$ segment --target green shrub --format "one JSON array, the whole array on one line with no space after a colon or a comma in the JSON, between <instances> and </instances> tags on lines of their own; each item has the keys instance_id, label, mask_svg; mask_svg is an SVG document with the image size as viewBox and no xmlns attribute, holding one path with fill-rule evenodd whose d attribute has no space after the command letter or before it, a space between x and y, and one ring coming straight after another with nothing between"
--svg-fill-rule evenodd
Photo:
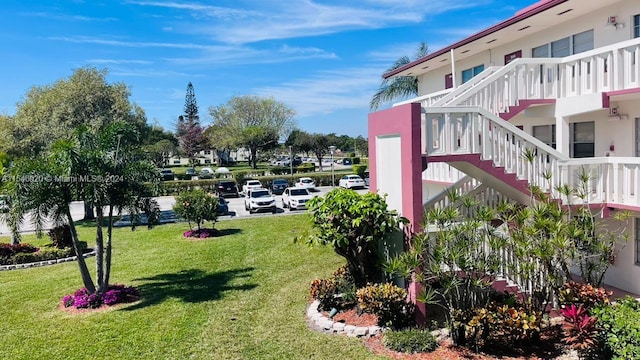
<instances>
[{"instance_id":1,"label":"green shrub","mask_svg":"<svg viewBox=\"0 0 640 360\"><path fill-rule=\"evenodd\" d=\"M354 165L360 164L360 160L362 160L358 157L351 157L351 164Z\"/></svg>"},{"instance_id":2,"label":"green shrub","mask_svg":"<svg viewBox=\"0 0 640 360\"><path fill-rule=\"evenodd\" d=\"M217 219L217 211L220 204L218 198L208 194L202 190L191 190L193 191L185 192L176 198L176 202L173 208L177 215L187 220L191 230L191 223L194 222L199 230L204 222L209 221L215 223Z\"/></svg>"},{"instance_id":3,"label":"green shrub","mask_svg":"<svg viewBox=\"0 0 640 360\"><path fill-rule=\"evenodd\" d=\"M356 153L355 152L351 152L350 154L349 152L349 156L350 158L354 158L356 157Z\"/></svg>"},{"instance_id":4,"label":"green shrub","mask_svg":"<svg viewBox=\"0 0 640 360\"><path fill-rule=\"evenodd\" d=\"M378 325L398 329L406 327L412 324L414 311L413 304L407 302L407 291L388 282L383 284L369 285L357 291L358 305L363 312L373 314L378 316Z\"/></svg>"},{"instance_id":5,"label":"green shrub","mask_svg":"<svg viewBox=\"0 0 640 360\"><path fill-rule=\"evenodd\" d=\"M365 165L354 165L352 168L354 173L358 175L362 178L364 179L365 177L365 172L367 168L367 166Z\"/></svg>"},{"instance_id":6,"label":"green shrub","mask_svg":"<svg viewBox=\"0 0 640 360\"><path fill-rule=\"evenodd\" d=\"M328 311L336 305L335 299L336 289L336 283L329 279L315 279L311 284L310 295L313 299L318 300L320 304L318 309Z\"/></svg>"},{"instance_id":7,"label":"green shrub","mask_svg":"<svg viewBox=\"0 0 640 360\"><path fill-rule=\"evenodd\" d=\"M599 340L600 346L605 358L615 359L640 359L640 303L634 298L627 296L613 305L600 305L590 311L597 318L597 322L599 329Z\"/></svg>"},{"instance_id":8,"label":"green shrub","mask_svg":"<svg viewBox=\"0 0 640 360\"><path fill-rule=\"evenodd\" d=\"M311 163L304 163L295 168L297 173L304 173L315 172L315 164Z\"/></svg>"},{"instance_id":9,"label":"green shrub","mask_svg":"<svg viewBox=\"0 0 640 360\"><path fill-rule=\"evenodd\" d=\"M486 307L476 309L472 310L470 319L466 324L468 328L468 334L473 343L477 344L481 341L503 339L510 343L515 343L519 341L527 341L539 336L541 329L542 313L520 305L501 304L496 302L492 302Z\"/></svg>"},{"instance_id":10,"label":"green shrub","mask_svg":"<svg viewBox=\"0 0 640 360\"><path fill-rule=\"evenodd\" d=\"M73 243L71 231L69 225L61 225L63 226L58 226L49 230L48 235L53 245L54 246L60 249L70 247L72 247Z\"/></svg>"},{"instance_id":11,"label":"green shrub","mask_svg":"<svg viewBox=\"0 0 640 360\"><path fill-rule=\"evenodd\" d=\"M34 253L21 253L14 255L12 259L14 264L18 264L31 263L35 262L40 261L38 256Z\"/></svg>"},{"instance_id":12,"label":"green shrub","mask_svg":"<svg viewBox=\"0 0 640 360\"><path fill-rule=\"evenodd\" d=\"M352 277L348 270L347 266L343 266L338 269L327 279L317 279L312 282L310 292L311 297L319 301L321 309L328 311L335 307L340 310L352 308L356 303L356 288Z\"/></svg>"},{"instance_id":13,"label":"green shrub","mask_svg":"<svg viewBox=\"0 0 640 360\"><path fill-rule=\"evenodd\" d=\"M383 342L386 347L395 351L409 353L430 352L436 349L438 345L435 338L430 331L422 329L411 328L397 331L392 330L384 332Z\"/></svg>"},{"instance_id":14,"label":"green shrub","mask_svg":"<svg viewBox=\"0 0 640 360\"><path fill-rule=\"evenodd\" d=\"M179 180L192 180L192 179L194 175L190 174L178 173L177 172L176 177ZM208 178L212 178L213 177L209 174L208 173ZM205 177L200 176L199 179L203 179Z\"/></svg>"},{"instance_id":15,"label":"green shrub","mask_svg":"<svg viewBox=\"0 0 640 360\"><path fill-rule=\"evenodd\" d=\"M613 293L602 288L597 288L590 284L579 283L570 281L563 285L559 292L558 300L561 305L568 305L573 304L578 305L582 304L585 309L589 309L595 306L609 303L609 296Z\"/></svg>"}]
</instances>

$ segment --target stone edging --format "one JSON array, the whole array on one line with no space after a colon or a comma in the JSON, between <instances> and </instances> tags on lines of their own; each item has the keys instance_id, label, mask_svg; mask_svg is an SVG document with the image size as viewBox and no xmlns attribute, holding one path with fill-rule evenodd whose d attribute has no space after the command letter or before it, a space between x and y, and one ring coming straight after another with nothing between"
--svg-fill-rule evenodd
<instances>
[{"instance_id":1,"label":"stone edging","mask_svg":"<svg viewBox=\"0 0 640 360\"><path fill-rule=\"evenodd\" d=\"M372 326L364 327L351 325L340 322L336 322L326 317L318 311L319 301L315 300L309 306L307 310L307 317L317 328L324 332L329 333L345 334L350 337L363 337L376 335L384 331L380 326Z\"/></svg>"},{"instance_id":2,"label":"stone edging","mask_svg":"<svg viewBox=\"0 0 640 360\"><path fill-rule=\"evenodd\" d=\"M0 265L0 271L4 271L20 269L44 266L67 262L75 261L77 259L76 255L71 257L63 258L30 263L17 264L7 265ZM95 256L95 250L90 252L81 255L85 258Z\"/></svg>"}]
</instances>

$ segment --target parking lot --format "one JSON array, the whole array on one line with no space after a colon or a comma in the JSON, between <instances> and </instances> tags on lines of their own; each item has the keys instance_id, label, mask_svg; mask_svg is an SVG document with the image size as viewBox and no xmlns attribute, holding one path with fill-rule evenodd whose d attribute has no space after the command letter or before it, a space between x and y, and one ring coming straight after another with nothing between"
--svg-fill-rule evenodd
<instances>
[{"instance_id":1,"label":"parking lot","mask_svg":"<svg viewBox=\"0 0 640 360\"><path fill-rule=\"evenodd\" d=\"M265 212L250 214L245 210L244 203L244 199L242 195L238 198L226 198L229 203L229 215L221 216L217 219L222 220L232 218L263 216L273 216L291 214L296 214L304 211L297 210L291 211L288 209L283 209L282 204L282 195L275 195L276 200L276 204L278 208L276 214L272 214L271 212ZM323 196L328 192L332 190L332 187L328 186L324 186L322 187L318 187L315 192L311 192L313 196ZM363 189L353 189L357 192L361 194L367 193L370 189L367 188Z\"/></svg>"},{"instance_id":2,"label":"parking lot","mask_svg":"<svg viewBox=\"0 0 640 360\"><path fill-rule=\"evenodd\" d=\"M298 214L307 210L299 210L291 211L282 207L282 195L275 195L277 208L277 213L266 212L250 214L244 207L244 199L242 195L238 198L227 198L229 210L229 214L221 216L217 220L224 220L229 219L262 216L276 216L294 214ZM84 207L82 202L72 202L70 205L71 213L74 220L81 220L84 216ZM161 210L172 210L175 200L173 196L156 197ZM35 231L35 226L31 221L28 215L20 228L20 232L24 232L29 233ZM330 186L318 187L312 194L316 196L322 196L333 189ZM6 236L10 234L8 227L4 221L0 221L0 236ZM54 225L49 221L45 221L44 229L49 229ZM354 190L362 194L369 192L369 188Z\"/></svg>"}]
</instances>

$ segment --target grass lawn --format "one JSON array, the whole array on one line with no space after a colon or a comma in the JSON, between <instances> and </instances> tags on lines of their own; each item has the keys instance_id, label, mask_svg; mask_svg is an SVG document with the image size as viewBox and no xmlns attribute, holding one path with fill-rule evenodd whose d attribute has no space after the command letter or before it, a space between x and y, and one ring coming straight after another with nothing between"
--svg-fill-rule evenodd
<instances>
[{"instance_id":1,"label":"grass lawn","mask_svg":"<svg viewBox=\"0 0 640 360\"><path fill-rule=\"evenodd\" d=\"M321 334L308 329L304 319L310 281L327 276L344 262L329 248L311 248L304 244L294 244L292 238L308 226L304 215L224 221L216 224L226 235L213 239L192 242L181 237L187 224L162 225L150 230L142 227L133 232L126 228L115 229L114 258L111 282L135 286L144 294L141 302L102 311L77 314L70 314L57 309L61 298L82 286L76 262L38 268L0 272L0 331L3 341L0 351L0 359L364 359L377 358L357 339ZM92 243L95 229L83 226L80 230L81 238ZM26 236L23 241L35 243L35 238ZM96 265L92 258L87 262L92 268Z\"/></svg>"}]
</instances>

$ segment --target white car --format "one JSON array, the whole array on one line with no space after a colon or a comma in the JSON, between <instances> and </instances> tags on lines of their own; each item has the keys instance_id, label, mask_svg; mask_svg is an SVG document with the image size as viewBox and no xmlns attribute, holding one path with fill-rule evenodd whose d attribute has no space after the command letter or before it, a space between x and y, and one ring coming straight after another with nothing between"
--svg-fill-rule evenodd
<instances>
[{"instance_id":1,"label":"white car","mask_svg":"<svg viewBox=\"0 0 640 360\"><path fill-rule=\"evenodd\" d=\"M250 190L254 189L263 188L263 187L262 183L258 180L247 180L243 186L242 185L242 190L243 194L247 195Z\"/></svg>"},{"instance_id":2,"label":"white car","mask_svg":"<svg viewBox=\"0 0 640 360\"><path fill-rule=\"evenodd\" d=\"M249 190L244 199L245 209L251 213L262 211L270 211L275 214L277 212L276 201L275 197L266 189L262 188L258 188Z\"/></svg>"},{"instance_id":3,"label":"white car","mask_svg":"<svg viewBox=\"0 0 640 360\"><path fill-rule=\"evenodd\" d=\"M365 188L366 184L364 180L358 175L344 175L339 181L339 186L345 188L349 189L356 188Z\"/></svg>"},{"instance_id":4,"label":"white car","mask_svg":"<svg viewBox=\"0 0 640 360\"><path fill-rule=\"evenodd\" d=\"M316 185L312 178L307 177L302 177L304 178L299 178L297 182L295 183L295 187L304 188L310 190L310 191L315 190Z\"/></svg>"},{"instance_id":5,"label":"white car","mask_svg":"<svg viewBox=\"0 0 640 360\"><path fill-rule=\"evenodd\" d=\"M283 208L289 208L291 211L301 209L306 209L306 203L313 197L306 188L294 187L290 187L285 189L282 195L282 200Z\"/></svg>"}]
</instances>

